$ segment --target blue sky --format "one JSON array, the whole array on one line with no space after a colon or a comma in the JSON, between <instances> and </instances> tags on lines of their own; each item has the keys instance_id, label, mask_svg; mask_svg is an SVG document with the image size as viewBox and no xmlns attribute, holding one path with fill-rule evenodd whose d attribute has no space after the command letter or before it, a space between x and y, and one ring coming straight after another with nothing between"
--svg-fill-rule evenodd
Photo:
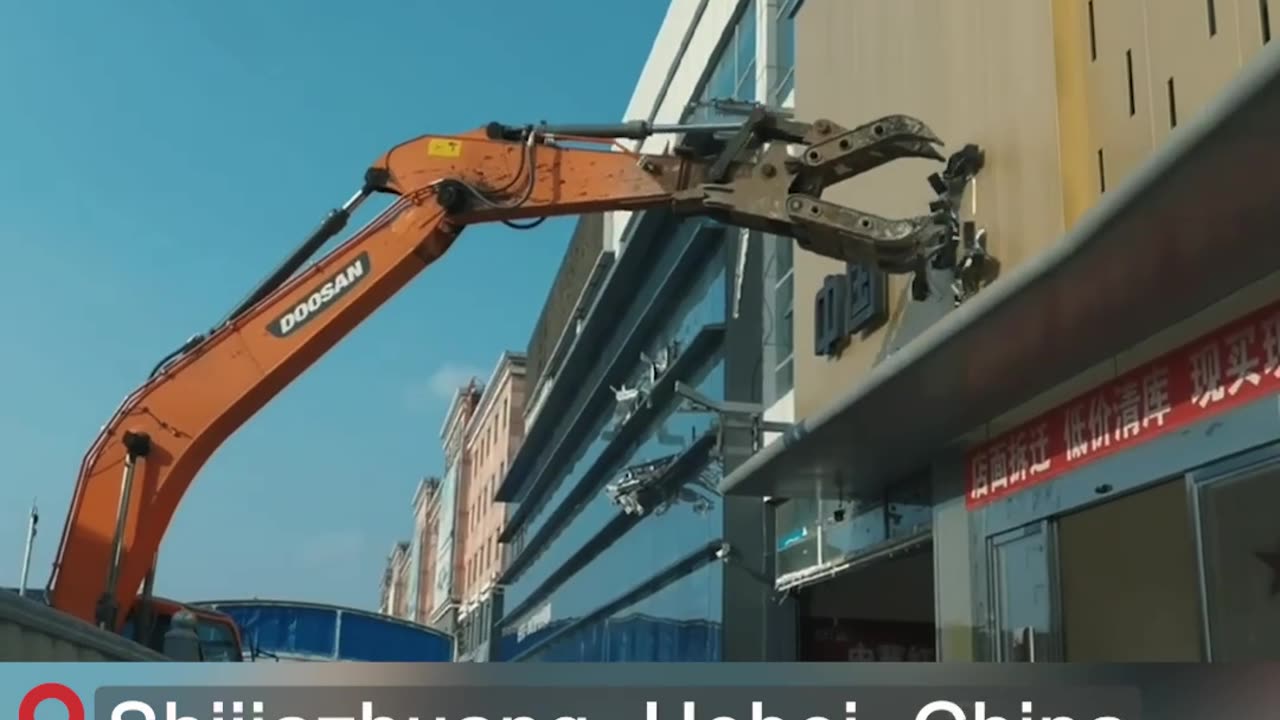
<instances>
[{"instance_id":1,"label":"blue sky","mask_svg":"<svg viewBox=\"0 0 1280 720\"><path fill-rule=\"evenodd\" d=\"M6 457L0 487L0 587L17 584L29 502L38 497L42 523L31 583L46 582L81 456L114 408L164 354L218 320L334 207L358 188L364 168L388 146L422 133L463 131L491 122L610 122L621 118L668 3L658 0L447 3L423 0L360 3L313 0L141 0L126 2L0 2L0 237L8 267L0 298L9 310L0 355L0 445ZM559 220L525 233L499 226L470 228L448 256L417 279L230 439L204 469L179 510L161 555L157 590L189 600L260 596L374 607L385 553L410 530L409 503L417 480L440 467L439 431L451 386L473 373L486 376L504 348L523 349L564 250L573 221Z\"/></svg>"}]
</instances>

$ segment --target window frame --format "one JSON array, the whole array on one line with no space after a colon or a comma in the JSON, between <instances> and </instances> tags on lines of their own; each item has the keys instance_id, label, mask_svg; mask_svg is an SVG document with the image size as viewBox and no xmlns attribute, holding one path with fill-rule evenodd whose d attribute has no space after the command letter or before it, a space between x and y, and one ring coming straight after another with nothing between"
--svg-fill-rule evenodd
<instances>
[{"instance_id":1,"label":"window frame","mask_svg":"<svg viewBox=\"0 0 1280 720\"><path fill-rule=\"evenodd\" d=\"M795 273L793 263L781 277L776 280L773 289L773 299L776 307L785 303L786 310L780 313L784 322L791 324L785 355L780 351L774 366L775 374L781 372L784 366L794 361L795 350L794 343L794 281ZM790 387L783 391L780 386L776 393L780 396L790 391ZM782 292L784 285L789 285L790 291L784 296ZM775 340L780 328L774 328ZM784 243L791 239L783 237Z\"/></svg>"},{"instance_id":2,"label":"window frame","mask_svg":"<svg viewBox=\"0 0 1280 720\"><path fill-rule=\"evenodd\" d=\"M714 122L717 118L712 109L704 104L716 100L732 100L755 103L757 94L756 77L759 64L759 44L757 40L757 12L759 0L746 0L735 10L735 15L727 26L723 37L718 47L712 54L712 61L707 65L707 70L687 104L682 121ZM713 89L726 71L731 75L732 84L731 97L716 97ZM737 66L741 47L750 42L749 71L744 71ZM751 32L743 32L744 20L750 16ZM745 88L750 88L749 97L742 97Z\"/></svg>"},{"instance_id":3,"label":"window frame","mask_svg":"<svg viewBox=\"0 0 1280 720\"><path fill-rule=\"evenodd\" d=\"M772 80L768 93L771 103L782 106L794 88L796 61L796 43L795 22L797 15L805 0L782 0L772 19L775 31L773 45L775 49L772 60L778 76ZM790 33L790 58L784 65L776 49L780 44L777 38L784 28Z\"/></svg>"}]
</instances>

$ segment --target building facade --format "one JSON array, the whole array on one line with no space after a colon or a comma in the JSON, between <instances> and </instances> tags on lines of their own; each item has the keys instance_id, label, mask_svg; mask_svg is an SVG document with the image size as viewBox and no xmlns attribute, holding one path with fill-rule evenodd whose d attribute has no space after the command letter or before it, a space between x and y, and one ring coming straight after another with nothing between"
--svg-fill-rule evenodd
<instances>
[{"instance_id":1,"label":"building facade","mask_svg":"<svg viewBox=\"0 0 1280 720\"><path fill-rule=\"evenodd\" d=\"M1038 661L1272 660L1280 625L1270 616L1280 539L1263 516L1280 470L1279 365L1280 253L1269 240L1280 217L1274 179L1254 180L1280 152L1266 137L1280 117L1280 53L1270 41L1275 22L1264 1L1183 0L911 1L805 0L787 7L794 35L776 46L794 48L794 109L799 120L827 118L849 127L894 112L924 119L955 151L972 143L983 155L958 194L957 262L935 264L916 278L843 265L803 252L794 253L794 411L799 428L745 461L720 486L728 497L769 497L776 511L777 588L796 597L797 658ZM937 166L910 160L835 187L825 197L878 215L921 215L936 193L927 181ZM834 287L850 310L835 320L818 311ZM895 602L874 602L866 588Z\"/></svg>"},{"instance_id":2,"label":"building facade","mask_svg":"<svg viewBox=\"0 0 1280 720\"><path fill-rule=\"evenodd\" d=\"M465 570L465 559L459 549L460 527L466 522L459 499L465 491L465 485L470 469L471 458L466 445L468 427L482 395L478 380L472 379L467 385L457 390L447 412L440 432L445 468L434 505L432 528L436 547L431 609L426 624L450 634L456 633L461 596L461 579Z\"/></svg>"},{"instance_id":3,"label":"building facade","mask_svg":"<svg viewBox=\"0 0 1280 720\"><path fill-rule=\"evenodd\" d=\"M388 556L380 590L380 612L396 618L425 625L430 624L437 607L435 590L438 560L438 532L442 483L439 477L427 477L419 482L412 501L413 531L410 541L397 542Z\"/></svg>"},{"instance_id":4,"label":"building facade","mask_svg":"<svg viewBox=\"0 0 1280 720\"><path fill-rule=\"evenodd\" d=\"M604 229L611 216L604 214L589 214L579 219L529 341L526 356L526 382L528 399L524 421L529 425L536 419L544 400L559 378L568 349L572 346L584 322L586 310L590 307L617 254L616 240Z\"/></svg>"},{"instance_id":5,"label":"building facade","mask_svg":"<svg viewBox=\"0 0 1280 720\"><path fill-rule=\"evenodd\" d=\"M411 543L410 578L409 596L411 600L407 619L420 624L428 624L435 605L435 580L438 549L439 502L441 498L441 479L436 477L427 477L420 482L415 492L412 504L414 521L413 539Z\"/></svg>"},{"instance_id":6,"label":"building facade","mask_svg":"<svg viewBox=\"0 0 1280 720\"><path fill-rule=\"evenodd\" d=\"M584 283L556 345L542 362L530 354L532 401L525 442L511 464L497 497L515 505L503 538L512 557L502 579L504 605L495 629L494 659L505 661L750 661L778 654L790 629L789 604L771 588L772 559L760 528L770 520L767 505L758 498L723 498L716 489L721 477L739 463L744 434L713 407L693 401L687 390L715 406L727 401L755 408L746 415L785 414L789 334L766 331L775 314L789 313L774 301L784 280L774 258L778 241L699 219L680 219L654 211L610 214L584 220L575 239L590 251L567 255L566 262L592 268L601 281ZM762 2L724 3L677 0L670 5L625 117L664 123L709 119L718 114L705 100L751 100L785 82L773 79L775 64L761 59L778 9ZM641 144L641 150L662 152L666 137ZM601 241L588 237L597 226Z\"/></svg>"},{"instance_id":7,"label":"building facade","mask_svg":"<svg viewBox=\"0 0 1280 720\"><path fill-rule=\"evenodd\" d=\"M429 476L419 483L412 502L413 532L411 541L397 543L388 558L381 589L380 609L384 613L456 636L458 661L489 660L488 630L501 594L496 582L508 557L498 538L507 525L507 507L492 500L498 485L524 436L527 391L525 381L527 361L524 353L504 352L485 386L475 377L455 392L440 432L445 468L442 477Z\"/></svg>"},{"instance_id":8,"label":"building facade","mask_svg":"<svg viewBox=\"0 0 1280 720\"><path fill-rule=\"evenodd\" d=\"M465 451L469 457L468 468L459 498L457 530L457 553L461 561L461 571L456 580L460 601L457 632L458 661L487 661L490 657L490 638L495 606L500 604L496 584L506 564L507 548L498 541L508 518L508 505L493 500L498 486L523 439L526 391L525 384L526 357L523 353L506 352L500 358L482 392L466 429Z\"/></svg>"},{"instance_id":9,"label":"building facade","mask_svg":"<svg viewBox=\"0 0 1280 720\"><path fill-rule=\"evenodd\" d=\"M410 548L409 543L401 541L396 543L387 558L380 588L380 596L379 611L383 614L402 619L409 616L408 608L409 604L408 576Z\"/></svg>"}]
</instances>

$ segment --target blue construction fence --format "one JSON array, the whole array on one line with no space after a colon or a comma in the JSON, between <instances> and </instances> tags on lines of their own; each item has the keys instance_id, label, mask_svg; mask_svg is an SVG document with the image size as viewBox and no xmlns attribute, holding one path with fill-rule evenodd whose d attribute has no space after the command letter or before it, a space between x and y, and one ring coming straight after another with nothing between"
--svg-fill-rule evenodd
<instances>
[{"instance_id":1,"label":"blue construction fence","mask_svg":"<svg viewBox=\"0 0 1280 720\"><path fill-rule=\"evenodd\" d=\"M450 635L429 627L363 610L323 604L253 599L209 601L192 604L229 614L240 627L246 651L257 650L257 661L359 661L382 662L449 662L453 660L454 642Z\"/></svg>"}]
</instances>

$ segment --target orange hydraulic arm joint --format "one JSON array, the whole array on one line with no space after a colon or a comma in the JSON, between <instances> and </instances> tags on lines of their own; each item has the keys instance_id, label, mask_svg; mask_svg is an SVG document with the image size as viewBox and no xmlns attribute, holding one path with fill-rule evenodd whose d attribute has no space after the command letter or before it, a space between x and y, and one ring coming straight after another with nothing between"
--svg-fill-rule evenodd
<instances>
[{"instance_id":1,"label":"orange hydraulic arm joint","mask_svg":"<svg viewBox=\"0 0 1280 720\"><path fill-rule=\"evenodd\" d=\"M827 203L819 198L826 186L903 156L942 159L934 147L939 141L920 120L893 115L849 131L827 120L807 125L752 107L743 121L716 125L654 127L642 122L611 126L511 127L495 124L460 135L419 137L392 148L367 171L364 185L211 331L193 338L158 365L149 380L124 400L83 459L49 586L52 605L103 627L119 629L151 568L176 508L203 464L228 436L427 266L446 252L467 224L500 221L520 228L547 216L665 207L677 213L707 215L725 222L796 238L804 248L832 257L876 263L892 272L912 272L948 230L934 215L894 221ZM368 224L305 269L307 261L344 228L353 211L374 194L388 194L395 199ZM620 138L639 139L658 133L679 134L684 143L673 153L651 156L610 148Z\"/></svg>"}]
</instances>

